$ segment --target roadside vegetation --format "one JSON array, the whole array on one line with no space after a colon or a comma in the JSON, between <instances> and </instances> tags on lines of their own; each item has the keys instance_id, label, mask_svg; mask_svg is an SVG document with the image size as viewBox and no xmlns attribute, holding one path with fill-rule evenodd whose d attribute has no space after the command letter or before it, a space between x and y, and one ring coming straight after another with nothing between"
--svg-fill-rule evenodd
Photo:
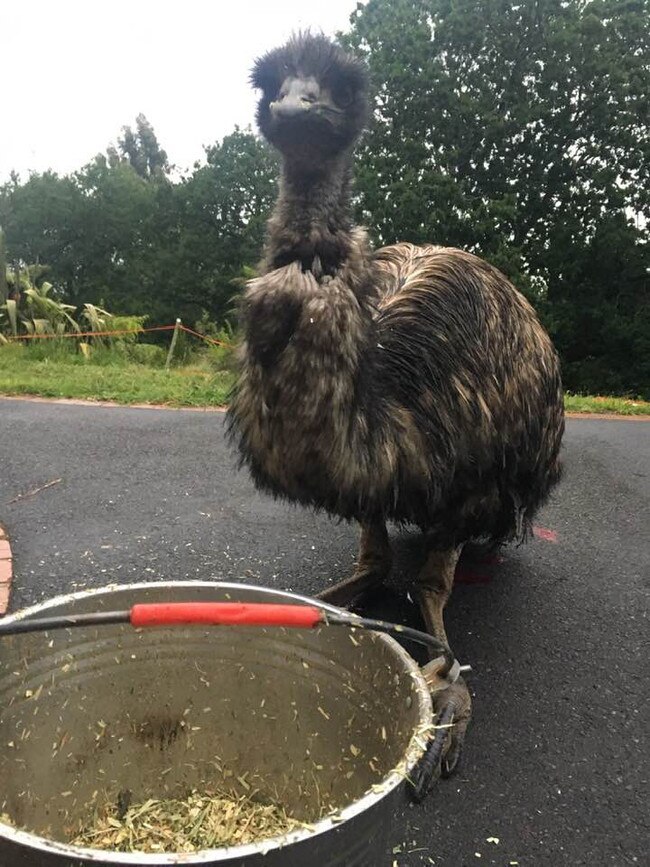
<instances>
[{"instance_id":1,"label":"roadside vegetation","mask_svg":"<svg viewBox=\"0 0 650 867\"><path fill-rule=\"evenodd\" d=\"M159 403L174 406L220 406L224 404L234 381L233 371L235 335L227 324L220 329L205 319L196 323L193 337L181 331L173 339L171 331L146 331L146 316L116 316L101 307L86 303L77 308L61 301L50 283L37 283L38 267L32 267L7 274L12 297L0 306L0 394L13 395L25 394L59 398L77 398L124 403ZM71 336L83 332L83 337Z\"/></svg>"},{"instance_id":2,"label":"roadside vegetation","mask_svg":"<svg viewBox=\"0 0 650 867\"><path fill-rule=\"evenodd\" d=\"M77 341L69 339L35 341L29 345L14 343L0 345L0 394L112 401L124 404L146 403L182 407L206 407L225 406L235 380L233 350L228 346L193 346L186 335L181 335L178 358L169 369L165 369L166 347L133 342L94 347L89 356L79 350ZM615 414L627 416L650 416L650 402L629 398L567 394L565 400L566 411L589 414Z\"/></svg>"},{"instance_id":3,"label":"roadside vegetation","mask_svg":"<svg viewBox=\"0 0 650 867\"><path fill-rule=\"evenodd\" d=\"M601 396L589 396L565 394L565 409L569 412L588 414L613 414L627 416L650 416L650 402L628 398Z\"/></svg>"},{"instance_id":4,"label":"roadside vegetation","mask_svg":"<svg viewBox=\"0 0 650 867\"><path fill-rule=\"evenodd\" d=\"M560 354L566 388L576 394L636 395L650 401L650 129L647 109L649 38L648 0L548 0L511 4L496 0L377 0L359 5L350 0L350 22L341 41L368 63L376 102L369 127L355 158L355 218L368 228L374 244L437 242L478 253L506 273L536 307ZM140 115L101 153L71 173L35 172L0 182L0 262L4 256L10 271L37 262L54 296L79 311L82 301L121 315L146 315L148 324L195 323L204 317L221 327L242 285L238 281L261 255L265 222L277 193L278 158L253 131L237 129L206 147L192 168L182 172L172 163L146 116ZM16 291L0 270L0 305Z\"/></svg>"},{"instance_id":5,"label":"roadside vegetation","mask_svg":"<svg viewBox=\"0 0 650 867\"><path fill-rule=\"evenodd\" d=\"M165 404L171 406L223 406L234 381L234 375L216 363L209 349L194 353L183 362L165 370L164 365L165 353L160 346L138 345L137 350L148 350L141 355L114 349L97 350L92 359L88 359L71 347L58 345L54 346L0 346L0 395L33 395L56 398L76 398L132 404L137 403Z\"/></svg>"},{"instance_id":6,"label":"roadside vegetation","mask_svg":"<svg viewBox=\"0 0 650 867\"><path fill-rule=\"evenodd\" d=\"M350 24L340 41L366 59L377 106L355 159L355 218L367 227L374 244L438 242L476 252L502 270L533 303L560 353L569 411L650 415L650 164L647 102L648 2L541 0L537 3L504 4L499 0L374 0L355 9L352 0ZM13 173L0 187L0 345L0 392L191 405L223 404L232 381L232 335L226 323L262 248L265 223L277 194L278 157L253 131L237 129L205 148L203 156L184 174L173 166L147 118L140 114L105 151L72 173ZM183 335L175 349L173 366L164 370L170 333L144 333L147 327L174 323L178 316L207 340ZM80 331L94 334L80 339L61 336ZM106 331L132 331L127 335L97 336Z\"/></svg>"}]
</instances>

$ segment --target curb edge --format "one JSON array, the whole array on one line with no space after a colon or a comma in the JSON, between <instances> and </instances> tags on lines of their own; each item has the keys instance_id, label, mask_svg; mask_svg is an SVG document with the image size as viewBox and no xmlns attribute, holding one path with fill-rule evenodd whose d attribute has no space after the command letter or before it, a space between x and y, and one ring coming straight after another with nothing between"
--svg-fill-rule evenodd
<instances>
[{"instance_id":1,"label":"curb edge","mask_svg":"<svg viewBox=\"0 0 650 867\"><path fill-rule=\"evenodd\" d=\"M13 575L13 559L11 546L7 530L0 523L0 617L4 616L8 610L10 598Z\"/></svg>"}]
</instances>

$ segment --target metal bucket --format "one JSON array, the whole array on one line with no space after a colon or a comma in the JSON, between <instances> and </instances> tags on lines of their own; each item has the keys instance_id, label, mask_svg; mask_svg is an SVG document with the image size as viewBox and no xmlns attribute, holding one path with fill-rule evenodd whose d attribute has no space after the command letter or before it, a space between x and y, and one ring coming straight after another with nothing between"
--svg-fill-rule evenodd
<instances>
[{"instance_id":1,"label":"metal bucket","mask_svg":"<svg viewBox=\"0 0 650 867\"><path fill-rule=\"evenodd\" d=\"M421 734L431 719L431 698L418 666L396 642L386 635L330 627L314 631L251 627L181 627L141 630L116 625L17 635L0 639L0 809L16 826L0 823L0 867L80 867L84 865L228 865L232 867L375 867L385 862L393 809L404 796L404 778L422 756L427 740ZM288 811L314 827L262 843L187 854L129 854L78 848L68 843L70 828L88 816L98 801L114 801L121 790L130 789L134 802L151 797L169 797L224 781L239 779L278 800ZM311 602L303 597L234 583L172 582L121 586L60 597L16 615L10 619L126 608L136 603L180 601ZM336 815L318 820L324 804L336 808Z\"/></svg>"}]
</instances>

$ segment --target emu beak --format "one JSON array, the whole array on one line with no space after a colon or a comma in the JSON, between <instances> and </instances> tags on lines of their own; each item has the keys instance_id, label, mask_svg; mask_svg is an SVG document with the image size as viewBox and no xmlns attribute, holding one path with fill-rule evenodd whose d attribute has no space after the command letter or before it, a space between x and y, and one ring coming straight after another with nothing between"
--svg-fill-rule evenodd
<instances>
[{"instance_id":1,"label":"emu beak","mask_svg":"<svg viewBox=\"0 0 650 867\"><path fill-rule=\"evenodd\" d=\"M291 77L286 79L282 86L277 100L270 103L270 113L277 118L287 118L296 117L307 113L318 100L320 88L314 78L306 78Z\"/></svg>"}]
</instances>

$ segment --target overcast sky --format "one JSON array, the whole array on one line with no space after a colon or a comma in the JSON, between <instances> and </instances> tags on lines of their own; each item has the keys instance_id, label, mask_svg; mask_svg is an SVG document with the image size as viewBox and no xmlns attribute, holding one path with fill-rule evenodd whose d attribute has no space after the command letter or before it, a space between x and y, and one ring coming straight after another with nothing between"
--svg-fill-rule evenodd
<instances>
[{"instance_id":1,"label":"overcast sky","mask_svg":"<svg viewBox=\"0 0 650 867\"><path fill-rule=\"evenodd\" d=\"M29 170L40 172L50 168L62 174L81 167L117 138L123 125L132 124L140 111L150 120L171 161L184 170L203 156L203 147L231 131L234 125L253 124L254 94L247 85L248 71L255 56L283 42L293 30L309 26L329 34L346 29L357 0L127 0L0 0L0 20L2 76L0 127L0 183L15 169L25 178Z\"/></svg>"}]
</instances>

